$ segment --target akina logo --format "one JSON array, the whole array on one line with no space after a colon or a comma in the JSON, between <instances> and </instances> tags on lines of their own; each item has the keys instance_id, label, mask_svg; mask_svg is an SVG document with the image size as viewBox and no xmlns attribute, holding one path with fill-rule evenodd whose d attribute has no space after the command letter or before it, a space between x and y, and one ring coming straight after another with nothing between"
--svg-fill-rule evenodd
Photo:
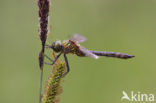
<instances>
[{"instance_id":1,"label":"akina logo","mask_svg":"<svg viewBox=\"0 0 156 103\"><path fill-rule=\"evenodd\" d=\"M154 98L154 94L150 93L151 94L144 93L138 92L140 91L137 92L131 91L129 96L125 91L122 91L123 96L121 97L121 101L127 101L125 100L129 101L133 101L137 102L135 101L142 102L151 102L155 101Z\"/></svg>"}]
</instances>

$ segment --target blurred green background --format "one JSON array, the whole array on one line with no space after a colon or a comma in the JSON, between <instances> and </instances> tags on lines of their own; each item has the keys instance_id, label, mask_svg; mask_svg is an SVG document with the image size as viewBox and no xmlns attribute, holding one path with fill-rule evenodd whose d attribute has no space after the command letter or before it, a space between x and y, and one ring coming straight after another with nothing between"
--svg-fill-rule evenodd
<instances>
[{"instance_id":1,"label":"blurred green background","mask_svg":"<svg viewBox=\"0 0 156 103\"><path fill-rule=\"evenodd\" d=\"M62 85L64 90L60 97L60 103L122 103L121 98L123 90L129 93L133 91L137 93L139 91L142 93L152 93L156 95L156 65L155 61L156 55L156 14L156 0L54 0L51 2L50 17L50 23L53 27L52 34L52 39L49 35L47 43L50 43L55 40L60 39L68 39L69 36L75 33L81 34L87 37L88 41L82 44L86 48L94 50L100 50L122 52L135 55L137 56L135 58L128 60L123 60L119 59L102 57L97 60L90 58L82 58L72 55L68 55L71 70L69 74L66 76ZM38 103L39 83L39 76L40 72L38 64L38 55L41 48L38 32L38 9L36 0L0 0L0 68L0 103ZM44 71L44 84L52 68L51 66L45 66ZM124 101L123 103L129 103L128 101Z\"/></svg>"}]
</instances>

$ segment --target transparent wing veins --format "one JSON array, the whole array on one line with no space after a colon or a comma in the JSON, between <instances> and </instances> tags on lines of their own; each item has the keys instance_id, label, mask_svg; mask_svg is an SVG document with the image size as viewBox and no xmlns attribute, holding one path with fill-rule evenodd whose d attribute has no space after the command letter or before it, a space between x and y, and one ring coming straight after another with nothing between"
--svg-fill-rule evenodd
<instances>
[{"instance_id":1,"label":"transparent wing veins","mask_svg":"<svg viewBox=\"0 0 156 103\"><path fill-rule=\"evenodd\" d=\"M81 43L86 41L87 40L86 37L83 36L78 34L74 34L71 38L70 36L70 40L74 41L78 43Z\"/></svg>"},{"instance_id":2,"label":"transparent wing veins","mask_svg":"<svg viewBox=\"0 0 156 103\"><path fill-rule=\"evenodd\" d=\"M95 59L98 59L100 57L96 55L91 52L85 48L81 47L80 46L80 50L85 54L85 56L91 57Z\"/></svg>"}]
</instances>

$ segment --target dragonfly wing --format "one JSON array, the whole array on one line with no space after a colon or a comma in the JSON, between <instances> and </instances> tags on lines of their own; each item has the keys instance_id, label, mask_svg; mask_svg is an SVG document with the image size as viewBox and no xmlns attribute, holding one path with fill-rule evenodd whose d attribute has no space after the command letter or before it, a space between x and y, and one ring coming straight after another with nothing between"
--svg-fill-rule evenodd
<instances>
[{"instance_id":1,"label":"dragonfly wing","mask_svg":"<svg viewBox=\"0 0 156 103\"><path fill-rule=\"evenodd\" d=\"M87 39L83 36L78 34L74 34L71 38L70 36L70 40L74 41L78 43L85 42Z\"/></svg>"},{"instance_id":2,"label":"dragonfly wing","mask_svg":"<svg viewBox=\"0 0 156 103\"><path fill-rule=\"evenodd\" d=\"M80 46L80 50L85 54L85 56L91 57L95 59L98 59L100 57L96 55L91 52L85 48L81 47Z\"/></svg>"}]
</instances>

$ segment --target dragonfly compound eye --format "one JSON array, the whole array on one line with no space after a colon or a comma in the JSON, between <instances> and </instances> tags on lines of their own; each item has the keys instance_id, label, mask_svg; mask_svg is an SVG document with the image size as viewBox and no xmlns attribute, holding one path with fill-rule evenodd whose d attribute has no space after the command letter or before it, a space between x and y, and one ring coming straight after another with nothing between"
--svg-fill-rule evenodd
<instances>
[{"instance_id":1,"label":"dragonfly compound eye","mask_svg":"<svg viewBox=\"0 0 156 103\"><path fill-rule=\"evenodd\" d=\"M62 50L62 46L61 41L55 41L54 43L53 41L51 48L56 52L60 52Z\"/></svg>"}]
</instances>

